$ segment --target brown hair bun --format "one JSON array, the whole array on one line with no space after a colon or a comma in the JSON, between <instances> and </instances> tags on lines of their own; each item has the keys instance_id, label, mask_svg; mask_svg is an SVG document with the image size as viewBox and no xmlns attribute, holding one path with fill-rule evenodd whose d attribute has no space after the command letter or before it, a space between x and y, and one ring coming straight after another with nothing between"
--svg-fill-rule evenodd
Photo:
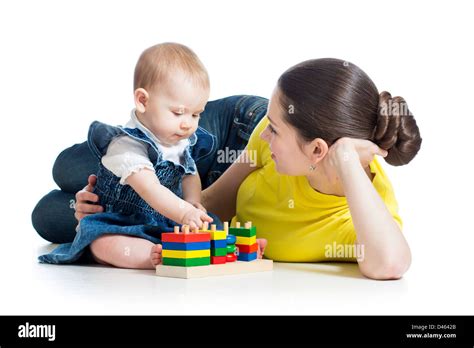
<instances>
[{"instance_id":1,"label":"brown hair bun","mask_svg":"<svg viewBox=\"0 0 474 348\"><path fill-rule=\"evenodd\" d=\"M420 148L422 140L419 129L413 116L409 110L406 101L401 97L391 97L390 93L385 91L379 94L379 101L377 123L374 132L373 140L379 147L388 151L388 155L385 157L385 161L391 165L400 166L409 163L416 155Z\"/></svg>"}]
</instances>

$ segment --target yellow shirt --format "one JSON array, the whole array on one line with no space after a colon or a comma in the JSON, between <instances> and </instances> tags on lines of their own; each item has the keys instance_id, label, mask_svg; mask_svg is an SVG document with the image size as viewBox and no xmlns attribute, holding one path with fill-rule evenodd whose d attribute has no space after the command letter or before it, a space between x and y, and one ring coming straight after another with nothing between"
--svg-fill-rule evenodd
<instances>
[{"instance_id":1,"label":"yellow shirt","mask_svg":"<svg viewBox=\"0 0 474 348\"><path fill-rule=\"evenodd\" d=\"M238 221L242 222L251 221L257 229L257 238L265 238L269 241L264 256L276 261L297 262L314 262L334 259L335 260L355 261L355 257L350 258L328 257L328 248L343 245L353 245L356 239L356 235L346 198L332 195L322 194L313 189L305 176L289 176L280 174L276 171L274 162L271 158L271 153L267 142L261 140L259 135L269 123L268 119L264 117L253 131L247 146L248 150L255 151L257 168L242 183L238 191L237 200L237 215L232 221L232 227ZM379 163L375 159L370 165L371 172L375 174L373 185L382 198L397 223L402 227L402 222L398 214L398 207L391 184Z\"/></svg>"}]
</instances>

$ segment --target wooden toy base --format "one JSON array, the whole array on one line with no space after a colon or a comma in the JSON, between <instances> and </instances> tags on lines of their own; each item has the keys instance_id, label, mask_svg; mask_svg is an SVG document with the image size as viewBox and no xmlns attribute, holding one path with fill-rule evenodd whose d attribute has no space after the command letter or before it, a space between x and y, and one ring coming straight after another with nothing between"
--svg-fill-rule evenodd
<instances>
[{"instance_id":1,"label":"wooden toy base","mask_svg":"<svg viewBox=\"0 0 474 348\"><path fill-rule=\"evenodd\" d=\"M238 261L230 263L210 265L206 266L187 267L167 266L161 264L156 266L156 275L164 277L183 278L187 279L192 278L241 274L258 272L271 271L273 268L273 260L259 259L249 262Z\"/></svg>"}]
</instances>

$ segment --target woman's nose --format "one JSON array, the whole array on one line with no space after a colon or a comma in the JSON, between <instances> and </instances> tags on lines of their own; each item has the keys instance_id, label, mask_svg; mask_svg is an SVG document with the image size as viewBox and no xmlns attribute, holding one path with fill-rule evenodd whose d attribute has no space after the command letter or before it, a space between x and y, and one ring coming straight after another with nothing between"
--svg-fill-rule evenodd
<instances>
[{"instance_id":1,"label":"woman's nose","mask_svg":"<svg viewBox=\"0 0 474 348\"><path fill-rule=\"evenodd\" d=\"M267 133L267 128L265 128L260 134L260 138L263 140L268 142Z\"/></svg>"}]
</instances>

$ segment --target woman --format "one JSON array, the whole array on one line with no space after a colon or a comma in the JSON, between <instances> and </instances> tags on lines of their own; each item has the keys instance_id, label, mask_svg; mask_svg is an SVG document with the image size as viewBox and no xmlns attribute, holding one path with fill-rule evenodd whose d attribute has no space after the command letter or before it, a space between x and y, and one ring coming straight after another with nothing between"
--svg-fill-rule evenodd
<instances>
[{"instance_id":1,"label":"woman","mask_svg":"<svg viewBox=\"0 0 474 348\"><path fill-rule=\"evenodd\" d=\"M408 163L417 153L421 144L421 138L415 121L401 97L392 98L388 92L379 93L370 78L355 65L336 59L317 59L301 63L287 70L279 79L270 101L267 113L254 130L244 153L203 194L203 204L225 221L230 219L253 222L258 227L259 237L269 241L264 255L277 261L298 262L312 262L328 260L353 260L355 256L336 252L338 246L357 245L364 252L356 258L363 275L374 279L398 279L407 271L411 261L410 249L401 231L401 222L391 184L373 155L383 156L389 164L400 165ZM91 192L94 183L92 178L88 187L77 195L76 215L78 219L97 208L85 202L98 200Z\"/></svg>"}]
</instances>

